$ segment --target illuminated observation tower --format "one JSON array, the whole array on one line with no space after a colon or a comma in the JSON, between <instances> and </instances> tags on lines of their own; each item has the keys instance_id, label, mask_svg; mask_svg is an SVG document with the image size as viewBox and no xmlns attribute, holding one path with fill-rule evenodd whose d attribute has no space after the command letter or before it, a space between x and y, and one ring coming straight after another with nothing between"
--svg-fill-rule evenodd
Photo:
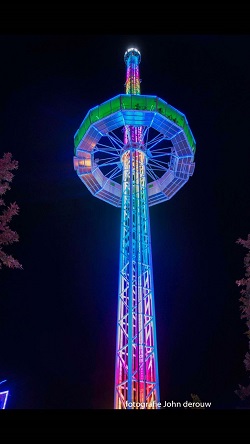
<instances>
[{"instance_id":1,"label":"illuminated observation tower","mask_svg":"<svg viewBox=\"0 0 250 444\"><path fill-rule=\"evenodd\" d=\"M160 409L160 402L154 293L149 207L170 199L188 180L194 171L194 159L196 144L185 115L157 96L140 95L140 86L139 65L141 58L140 52L135 48L130 48L125 53L124 57L126 68L125 94L120 94L93 108L86 115L74 137L74 167L79 177L93 195L116 207L121 207L121 222L117 330L115 363L114 409Z\"/></svg>"}]
</instances>

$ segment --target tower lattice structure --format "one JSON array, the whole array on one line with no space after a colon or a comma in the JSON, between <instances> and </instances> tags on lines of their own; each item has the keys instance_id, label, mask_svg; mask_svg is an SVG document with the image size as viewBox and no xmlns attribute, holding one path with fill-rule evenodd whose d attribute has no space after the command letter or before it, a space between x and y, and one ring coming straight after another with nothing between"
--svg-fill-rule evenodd
<instances>
[{"instance_id":1,"label":"tower lattice structure","mask_svg":"<svg viewBox=\"0 0 250 444\"><path fill-rule=\"evenodd\" d=\"M166 102L156 96L141 95L139 68L141 55L137 48L130 48L125 52L124 59L126 66L125 94L119 95L91 109L87 114L74 137L75 154L74 159L74 167L79 177L93 195L121 209L121 218L117 328L115 364L114 409L158 409L160 404L155 304L149 207L170 199L188 180L195 170L194 156L196 149L196 143L185 116Z\"/></svg>"}]
</instances>

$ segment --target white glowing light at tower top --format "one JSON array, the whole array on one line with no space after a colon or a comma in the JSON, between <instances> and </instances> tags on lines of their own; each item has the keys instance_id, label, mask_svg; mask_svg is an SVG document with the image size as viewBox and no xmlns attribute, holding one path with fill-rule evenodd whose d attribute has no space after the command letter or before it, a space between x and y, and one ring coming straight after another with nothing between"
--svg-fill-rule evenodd
<instances>
[{"instance_id":1,"label":"white glowing light at tower top","mask_svg":"<svg viewBox=\"0 0 250 444\"><path fill-rule=\"evenodd\" d=\"M137 56L139 60L140 63L141 55L138 49L134 48L129 48L125 53L124 57L125 61L126 62L130 54L132 53L132 55Z\"/></svg>"}]
</instances>

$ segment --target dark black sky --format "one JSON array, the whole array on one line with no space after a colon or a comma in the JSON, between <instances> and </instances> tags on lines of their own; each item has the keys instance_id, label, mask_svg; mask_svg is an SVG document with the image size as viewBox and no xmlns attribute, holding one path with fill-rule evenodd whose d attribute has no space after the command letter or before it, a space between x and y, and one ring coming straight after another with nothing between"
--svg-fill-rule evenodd
<instances>
[{"instance_id":1,"label":"dark black sky","mask_svg":"<svg viewBox=\"0 0 250 444\"><path fill-rule=\"evenodd\" d=\"M186 115L197 144L195 173L188 182L171 200L150 209L157 323L161 401L191 401L191 393L196 393L202 401L212 401L212 409L240 409L247 405L234 394L239 384L247 385L248 377L242 362L248 346L244 321L240 319L239 290L234 281L244 276L243 262L245 250L235 242L239 237L246 238L250 230L249 118L250 100L249 35L212 34L162 35L99 34L95 35L53 34L27 34L0 35L1 56L0 141L1 153L10 152L19 163L10 191L6 195L6 202L17 201L21 213L12 220L11 227L19 233L20 241L7 249L23 264L23 270L1 269L0 274L0 380L8 379L1 387L11 390L6 409L113 409L113 400L120 220L120 210L93 197L77 176L73 168L73 138L88 110L116 95L124 93L125 72L124 53L131 46L138 48L142 56L140 67L141 93L160 97Z\"/></svg>"}]
</instances>

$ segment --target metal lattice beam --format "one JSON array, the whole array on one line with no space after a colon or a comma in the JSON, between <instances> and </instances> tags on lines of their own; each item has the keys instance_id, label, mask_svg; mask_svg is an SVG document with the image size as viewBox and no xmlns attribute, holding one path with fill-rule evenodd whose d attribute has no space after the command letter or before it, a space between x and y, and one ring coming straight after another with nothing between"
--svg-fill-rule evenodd
<instances>
[{"instance_id":1,"label":"metal lattice beam","mask_svg":"<svg viewBox=\"0 0 250 444\"><path fill-rule=\"evenodd\" d=\"M123 188L121 234L119 288L116 358L115 393L115 409L132 408L138 404L142 406L151 404L154 409L159 401L158 367L156 338L154 300L153 277L147 191L146 174L146 158L144 152L128 150L123 156Z\"/></svg>"}]
</instances>

